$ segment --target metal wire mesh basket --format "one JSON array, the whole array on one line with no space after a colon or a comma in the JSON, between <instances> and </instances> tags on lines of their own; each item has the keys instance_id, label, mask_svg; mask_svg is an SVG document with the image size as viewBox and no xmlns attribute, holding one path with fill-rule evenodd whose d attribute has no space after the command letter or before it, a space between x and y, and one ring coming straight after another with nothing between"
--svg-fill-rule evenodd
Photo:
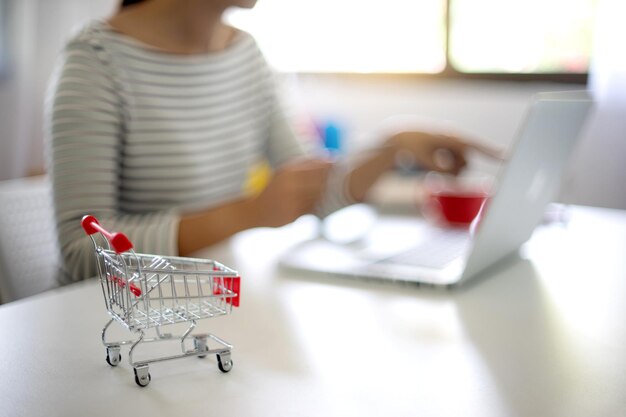
<instances>
[{"instance_id":1,"label":"metal wire mesh basket","mask_svg":"<svg viewBox=\"0 0 626 417\"><path fill-rule=\"evenodd\" d=\"M226 373L233 367L230 357L231 345L212 334L190 335L198 320L230 314L233 307L239 306L240 280L237 272L214 260L161 256L136 253L127 237L121 233L111 233L104 229L93 216L84 216L82 226L92 240L97 260L99 277L107 310L111 318L102 331L102 339L107 351L107 362L113 366L119 365L121 345L132 344L129 354L129 361L135 372L135 381L141 386L147 386L151 379L148 369L148 363L190 356L205 356L213 353L217 355L219 369ZM179 339L183 352L179 355L132 361L133 352L140 343ZM106 342L106 331L114 320L130 331L141 334L139 339L114 342ZM161 327L189 321L189 327L183 335L177 336L161 332ZM143 330L155 329L156 337L146 338ZM106 247L101 246L94 236L99 232L103 236ZM207 344L208 338L218 344L219 348L211 350ZM185 342L188 338L193 341L193 349L187 349Z\"/></svg>"}]
</instances>

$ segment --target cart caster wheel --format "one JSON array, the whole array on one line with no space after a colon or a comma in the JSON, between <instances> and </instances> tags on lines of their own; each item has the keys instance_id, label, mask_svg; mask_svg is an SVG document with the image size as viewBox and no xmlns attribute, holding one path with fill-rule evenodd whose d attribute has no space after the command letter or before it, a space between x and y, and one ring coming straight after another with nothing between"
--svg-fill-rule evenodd
<instances>
[{"instance_id":1,"label":"cart caster wheel","mask_svg":"<svg viewBox=\"0 0 626 417\"><path fill-rule=\"evenodd\" d=\"M112 360L107 354L106 361L110 366L116 366L120 363L121 359L121 354L118 354L118 356L116 360L114 359Z\"/></svg>"},{"instance_id":2,"label":"cart caster wheel","mask_svg":"<svg viewBox=\"0 0 626 417\"><path fill-rule=\"evenodd\" d=\"M135 382L141 387L145 387L150 383L151 379L151 375L149 374L148 374L146 379L145 377L145 381L141 379L137 376L135 376Z\"/></svg>"},{"instance_id":3,"label":"cart caster wheel","mask_svg":"<svg viewBox=\"0 0 626 417\"><path fill-rule=\"evenodd\" d=\"M219 370L225 373L229 372L232 368L233 366L233 362L228 355L228 359L224 358L224 359L219 355L217 355L218 365Z\"/></svg>"},{"instance_id":4,"label":"cart caster wheel","mask_svg":"<svg viewBox=\"0 0 626 417\"><path fill-rule=\"evenodd\" d=\"M107 348L107 352L106 361L110 366L116 366L120 363L121 359L120 348L118 347L109 347L111 348Z\"/></svg>"},{"instance_id":5,"label":"cart caster wheel","mask_svg":"<svg viewBox=\"0 0 626 417\"><path fill-rule=\"evenodd\" d=\"M146 387L150 382L151 380L151 376L149 372L148 371L148 365L138 367L134 368L135 377L135 381L138 385L142 387Z\"/></svg>"}]
</instances>

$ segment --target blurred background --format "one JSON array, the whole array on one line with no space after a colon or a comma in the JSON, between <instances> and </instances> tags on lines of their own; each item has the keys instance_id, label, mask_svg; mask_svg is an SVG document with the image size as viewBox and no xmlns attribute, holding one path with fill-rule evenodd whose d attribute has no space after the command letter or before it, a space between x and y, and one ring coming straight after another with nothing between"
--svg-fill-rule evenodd
<instances>
[{"instance_id":1,"label":"blurred background","mask_svg":"<svg viewBox=\"0 0 626 417\"><path fill-rule=\"evenodd\" d=\"M626 14L626 4L619 0L343 0L261 0L252 11L235 10L228 15L231 23L252 33L281 77L285 100L299 133L313 138L330 125L341 139L341 152L354 152L375 142L381 129L394 117L406 117L416 123L451 125L485 142L505 147L509 146L525 114L531 96L536 92L590 88L599 101L565 179L560 198L562 202L626 209L626 164L626 55L621 52L626 33L622 19ZM118 6L118 0L0 0L0 181L44 172L43 104L47 83L63 43L90 19L105 18ZM495 171L488 161L475 161L474 170Z\"/></svg>"}]
</instances>

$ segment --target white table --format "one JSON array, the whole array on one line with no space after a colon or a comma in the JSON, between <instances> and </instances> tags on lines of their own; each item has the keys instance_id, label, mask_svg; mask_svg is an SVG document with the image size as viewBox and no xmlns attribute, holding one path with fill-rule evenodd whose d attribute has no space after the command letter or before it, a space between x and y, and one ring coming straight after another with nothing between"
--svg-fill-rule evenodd
<instances>
[{"instance_id":1,"label":"white table","mask_svg":"<svg viewBox=\"0 0 626 417\"><path fill-rule=\"evenodd\" d=\"M172 416L195 415L226 416L586 416L626 416L626 212L577 207L573 209L570 224L540 227L522 253L522 259L468 286L451 291L291 273L277 269L274 262L278 254L290 244L302 238L310 227L302 222L279 230L251 230L202 253L237 268L243 277L242 306L231 315L201 322L199 328L212 331L235 345L233 371L224 375L217 369L215 357L190 358L151 365L152 382L145 388L136 387L127 359L128 349L122 349L123 363L114 369L105 363L99 332L107 319L100 287L94 279L0 307L0 416Z\"/></svg>"}]
</instances>

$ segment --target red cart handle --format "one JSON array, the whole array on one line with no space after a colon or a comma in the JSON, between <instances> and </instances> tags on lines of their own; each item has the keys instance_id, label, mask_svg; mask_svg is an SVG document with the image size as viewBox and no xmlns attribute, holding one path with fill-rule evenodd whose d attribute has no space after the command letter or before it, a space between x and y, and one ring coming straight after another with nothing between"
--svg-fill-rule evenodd
<instances>
[{"instance_id":1,"label":"red cart handle","mask_svg":"<svg viewBox=\"0 0 626 417\"><path fill-rule=\"evenodd\" d=\"M95 217L90 215L87 215L82 218L81 224L87 235L91 235L95 233L100 232L108 241L116 253L120 254L133 248L133 244L131 242L123 233L115 232L110 232L103 228Z\"/></svg>"}]
</instances>

